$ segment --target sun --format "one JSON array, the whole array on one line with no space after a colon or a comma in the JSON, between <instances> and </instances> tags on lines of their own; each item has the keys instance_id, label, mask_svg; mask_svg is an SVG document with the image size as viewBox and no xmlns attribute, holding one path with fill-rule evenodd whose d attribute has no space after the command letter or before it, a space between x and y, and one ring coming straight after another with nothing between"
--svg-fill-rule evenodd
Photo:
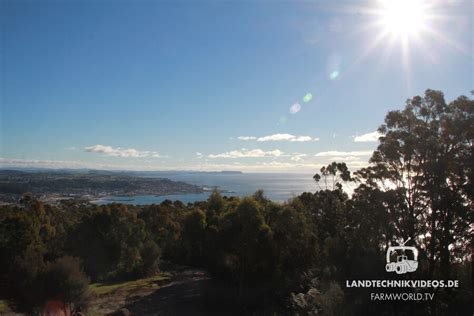
<instances>
[{"instance_id":1,"label":"sun","mask_svg":"<svg viewBox=\"0 0 474 316\"><path fill-rule=\"evenodd\" d=\"M441 56L447 52L459 54L464 58L471 58L472 52L468 46L455 40L450 32L450 24L459 22L459 17L454 11L456 3L452 0L366 0L360 5L347 4L341 7L340 11L349 14L356 12L360 19L358 24L354 25L354 34L366 36L360 38L363 44L354 61L348 62L351 68L369 59L377 65L376 70L378 74L384 74L387 66L398 65L403 74L405 83L408 87L411 83L411 75L417 70L416 65L422 62L427 65L438 66L442 63ZM339 77L339 70L333 72Z\"/></svg>"},{"instance_id":2,"label":"sun","mask_svg":"<svg viewBox=\"0 0 474 316\"><path fill-rule=\"evenodd\" d=\"M422 0L381 0L381 7L379 12L380 22L383 26L386 32L396 37L403 37L405 38L419 35L424 30L427 17L426 12L426 6Z\"/></svg>"}]
</instances>

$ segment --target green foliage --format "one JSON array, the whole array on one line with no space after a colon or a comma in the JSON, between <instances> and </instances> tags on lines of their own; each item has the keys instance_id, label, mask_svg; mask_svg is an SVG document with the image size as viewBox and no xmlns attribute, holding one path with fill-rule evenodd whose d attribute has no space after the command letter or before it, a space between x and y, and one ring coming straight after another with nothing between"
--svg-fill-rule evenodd
<instances>
[{"instance_id":1,"label":"green foliage","mask_svg":"<svg viewBox=\"0 0 474 316\"><path fill-rule=\"evenodd\" d=\"M1 296L7 299L14 310L30 312L33 307L38 305L38 301L32 289L36 286L38 276L44 266L44 258L45 248L40 236L40 230L41 224L37 213L32 212L16 207L9 209L5 207L1 209L0 218L0 249L2 249L2 254L0 264L1 269L0 284L0 292Z\"/></svg>"},{"instance_id":2,"label":"green foliage","mask_svg":"<svg viewBox=\"0 0 474 316\"><path fill-rule=\"evenodd\" d=\"M102 207L99 211L84 219L77 227L70 241L72 251L84 260L85 271L95 280L102 280L143 275L156 272L158 266L160 250L145 228L145 222L138 217L136 212L128 209L126 205L114 204Z\"/></svg>"},{"instance_id":3,"label":"green foliage","mask_svg":"<svg viewBox=\"0 0 474 316\"><path fill-rule=\"evenodd\" d=\"M79 259L68 256L59 258L52 262L47 263L39 278L38 282L42 291L38 295L42 297L44 302L54 299L56 300L60 300L66 303L72 303L77 306L86 306L89 298L88 288L89 284L89 279L81 268Z\"/></svg>"},{"instance_id":4,"label":"green foliage","mask_svg":"<svg viewBox=\"0 0 474 316\"><path fill-rule=\"evenodd\" d=\"M215 212L217 214L221 213L223 211L224 205L225 202L220 193L217 189L213 189L212 193L211 194L208 199L208 205L207 210Z\"/></svg>"},{"instance_id":5,"label":"green foliage","mask_svg":"<svg viewBox=\"0 0 474 316\"><path fill-rule=\"evenodd\" d=\"M221 242L220 256L221 266L228 274L234 282L238 284L241 291L251 285L262 283L269 280L273 268L272 255L273 251L272 242L272 233L270 228L265 222L260 205L252 198L244 198L238 205L238 207L226 213L223 217L220 224L219 238Z\"/></svg>"},{"instance_id":6,"label":"green foliage","mask_svg":"<svg viewBox=\"0 0 474 316\"><path fill-rule=\"evenodd\" d=\"M201 209L197 209L187 212L181 222L182 228L181 236L182 240L181 248L184 253L184 257L186 262L192 262L196 264L196 265L200 265L204 257L204 249L206 245L204 243L205 239L206 219L206 215Z\"/></svg>"},{"instance_id":7,"label":"green foliage","mask_svg":"<svg viewBox=\"0 0 474 316\"><path fill-rule=\"evenodd\" d=\"M162 250L164 258L170 259L174 258L177 248L177 244L181 231L181 226L177 219L181 210L185 207L183 205L176 207L173 205L163 204L161 205L155 205L145 206L142 212L138 214L139 218L144 221L146 230L157 246Z\"/></svg>"},{"instance_id":8,"label":"green foliage","mask_svg":"<svg viewBox=\"0 0 474 316\"><path fill-rule=\"evenodd\" d=\"M318 262L318 242L317 235L313 229L302 204L298 199L294 199L290 204L286 204L280 207L276 207L270 219L269 224L273 233L273 242L275 250L275 261L277 269L277 273L280 282L279 286L285 288L286 286L293 285L298 282L300 275L305 271L315 266Z\"/></svg>"},{"instance_id":9,"label":"green foliage","mask_svg":"<svg viewBox=\"0 0 474 316\"><path fill-rule=\"evenodd\" d=\"M59 299L64 302L78 304L82 306L86 306L88 299L88 290L89 279L81 269L78 258L66 257L61 257L52 262L44 263L36 254L30 258L28 247L26 252L19 264L12 272L7 279L9 282L1 285L9 287L4 289L4 296L7 300L10 307L15 311L31 313L41 308L46 301L55 299Z\"/></svg>"}]
</instances>

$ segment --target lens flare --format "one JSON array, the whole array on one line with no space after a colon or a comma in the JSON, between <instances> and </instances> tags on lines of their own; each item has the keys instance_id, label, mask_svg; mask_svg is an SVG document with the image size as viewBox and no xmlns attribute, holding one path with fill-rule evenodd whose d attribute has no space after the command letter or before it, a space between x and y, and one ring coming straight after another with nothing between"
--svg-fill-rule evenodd
<instances>
[{"instance_id":1,"label":"lens flare","mask_svg":"<svg viewBox=\"0 0 474 316\"><path fill-rule=\"evenodd\" d=\"M303 98L303 101L306 103L310 102L313 98L313 95L311 93L307 93Z\"/></svg>"},{"instance_id":2,"label":"lens flare","mask_svg":"<svg viewBox=\"0 0 474 316\"><path fill-rule=\"evenodd\" d=\"M335 70L331 72L329 76L330 79L332 80L336 80L339 76L340 75L339 70Z\"/></svg>"},{"instance_id":3,"label":"lens flare","mask_svg":"<svg viewBox=\"0 0 474 316\"><path fill-rule=\"evenodd\" d=\"M298 103L296 103L292 105L289 110L291 114L295 114L299 112L301 109L301 105Z\"/></svg>"},{"instance_id":4,"label":"lens flare","mask_svg":"<svg viewBox=\"0 0 474 316\"><path fill-rule=\"evenodd\" d=\"M341 73L341 69L343 69L344 61L343 55L339 52L336 51L329 55L327 62L327 70L329 74L328 76L330 80L335 80L339 77Z\"/></svg>"}]
</instances>

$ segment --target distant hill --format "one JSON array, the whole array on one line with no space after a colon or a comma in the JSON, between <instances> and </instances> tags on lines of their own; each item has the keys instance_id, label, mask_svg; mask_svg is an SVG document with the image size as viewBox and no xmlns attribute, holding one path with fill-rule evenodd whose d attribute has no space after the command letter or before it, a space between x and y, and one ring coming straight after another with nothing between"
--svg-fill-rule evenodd
<instances>
[{"instance_id":1,"label":"distant hill","mask_svg":"<svg viewBox=\"0 0 474 316\"><path fill-rule=\"evenodd\" d=\"M112 195L123 195L127 196L140 195L163 195L189 193L200 193L204 191L201 187L183 182L170 180L166 178L137 176L131 175L124 172L116 172L89 170L90 171L49 171L43 170L34 172L30 171L12 170L0 170L0 200L7 201L17 200L23 194L28 193L40 197L56 196L77 197L87 197L91 198Z\"/></svg>"}]
</instances>

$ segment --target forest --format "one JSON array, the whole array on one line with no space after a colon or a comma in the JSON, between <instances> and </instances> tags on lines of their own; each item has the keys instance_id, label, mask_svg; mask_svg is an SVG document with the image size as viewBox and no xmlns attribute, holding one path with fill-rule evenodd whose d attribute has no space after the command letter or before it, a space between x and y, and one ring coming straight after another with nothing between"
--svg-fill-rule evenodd
<instances>
[{"instance_id":1,"label":"forest","mask_svg":"<svg viewBox=\"0 0 474 316\"><path fill-rule=\"evenodd\" d=\"M155 275L171 263L203 268L216 279L234 289L234 298L239 314L262 315L471 315L473 311L473 248L474 145L474 100L463 95L448 103L441 91L427 90L424 95L408 99L403 109L389 112L378 130L381 136L367 167L351 171L344 162L333 162L314 173L314 192L306 192L284 203L276 203L266 198L263 190L245 198L223 196L215 190L207 201L185 204L179 201L165 201L158 205L137 206L118 204L96 205L65 200L56 205L45 204L26 193L18 204L0 206L0 298L6 301L13 311L37 315L46 301L56 299L87 309L90 294L88 289L91 282L110 282L116 280L129 280ZM372 289L346 288L346 280L376 280L381 279L459 280L459 289L441 288L428 290L435 293L433 300L421 302L392 301L376 302L369 300ZM407 245L419 249L417 272L401 275L385 272L385 255L387 248L409 239ZM403 291L424 291L412 288Z\"/></svg>"}]
</instances>

